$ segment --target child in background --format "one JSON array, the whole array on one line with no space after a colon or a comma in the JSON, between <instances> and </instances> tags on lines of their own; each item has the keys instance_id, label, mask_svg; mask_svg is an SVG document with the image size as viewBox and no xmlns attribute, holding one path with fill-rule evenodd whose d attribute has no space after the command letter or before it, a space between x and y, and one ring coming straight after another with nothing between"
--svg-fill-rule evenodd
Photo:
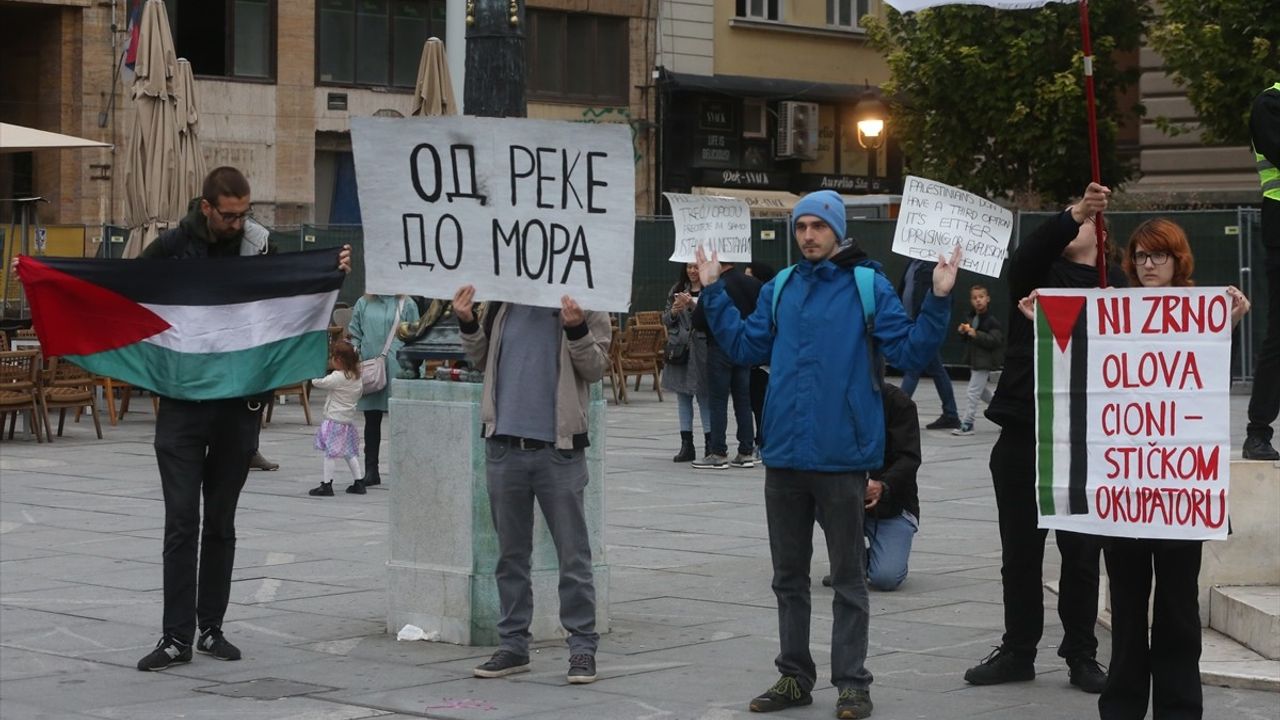
<instances>
[{"instance_id":1,"label":"child in background","mask_svg":"<svg viewBox=\"0 0 1280 720\"><path fill-rule=\"evenodd\" d=\"M313 386L328 391L324 412L324 418L315 436L315 448L324 452L324 473L320 485L308 491L311 496L334 496L332 488L336 458L345 459L355 482L345 491L352 494L366 494L359 459L359 434L355 425L358 415L356 406L362 394L358 356L353 346L344 340L333 343L329 359L330 373L323 378L312 380Z\"/></svg>"},{"instance_id":2,"label":"child in background","mask_svg":"<svg viewBox=\"0 0 1280 720\"><path fill-rule=\"evenodd\" d=\"M1005 342L1003 330L998 320L988 312L990 299L988 291L984 286L974 284L970 291L970 300L973 310L967 322L958 326L958 333L966 340L966 361L970 369L970 377L967 389L967 406L961 417L961 426L952 431L952 435L965 436L974 434L974 424L979 401L990 402L992 394L988 387L990 372L999 370L1003 366Z\"/></svg>"}]
</instances>

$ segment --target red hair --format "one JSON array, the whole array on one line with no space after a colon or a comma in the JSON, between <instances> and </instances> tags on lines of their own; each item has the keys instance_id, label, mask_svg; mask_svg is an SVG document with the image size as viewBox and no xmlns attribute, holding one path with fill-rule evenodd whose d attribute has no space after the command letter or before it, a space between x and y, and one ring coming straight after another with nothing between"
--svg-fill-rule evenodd
<instances>
[{"instance_id":1,"label":"red hair","mask_svg":"<svg viewBox=\"0 0 1280 720\"><path fill-rule=\"evenodd\" d=\"M1185 232L1178 224L1163 218L1156 218L1143 223L1136 228L1130 237L1123 260L1123 268L1132 286L1139 286L1138 269L1134 257L1140 246L1147 253L1160 252L1167 253L1174 264L1171 286L1178 287L1189 287L1194 285L1191 275L1194 270L1194 258Z\"/></svg>"}]
</instances>

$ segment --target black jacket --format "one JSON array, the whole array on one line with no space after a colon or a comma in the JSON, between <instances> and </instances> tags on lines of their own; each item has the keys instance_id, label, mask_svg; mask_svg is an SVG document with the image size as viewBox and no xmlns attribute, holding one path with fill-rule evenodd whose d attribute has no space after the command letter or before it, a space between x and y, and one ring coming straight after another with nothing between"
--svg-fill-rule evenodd
<instances>
[{"instance_id":1,"label":"black jacket","mask_svg":"<svg viewBox=\"0 0 1280 720\"><path fill-rule=\"evenodd\" d=\"M971 312L967 321L970 326L975 327L975 335L960 334L966 344L965 355L967 365L973 370L998 370L1003 366L1005 351L1005 338L1003 328L993 313L988 312L981 315Z\"/></svg>"},{"instance_id":2,"label":"black jacket","mask_svg":"<svg viewBox=\"0 0 1280 720\"><path fill-rule=\"evenodd\" d=\"M921 463L921 446L918 416L915 403L900 388L886 383L882 389L886 430L885 465L868 476L885 484L881 498L871 513L878 518L891 518L900 515L904 510L910 512L919 520L920 514L918 495L917 473Z\"/></svg>"},{"instance_id":3,"label":"black jacket","mask_svg":"<svg viewBox=\"0 0 1280 720\"><path fill-rule=\"evenodd\" d=\"M748 318L755 310L761 286L760 282L753 277L745 274L737 265L723 272L720 279L724 284L725 290L735 306L739 310L742 320ZM692 318L693 328L706 333L709 344L715 344L715 339L709 328L702 303L698 302L694 309Z\"/></svg>"},{"instance_id":4,"label":"black jacket","mask_svg":"<svg viewBox=\"0 0 1280 720\"><path fill-rule=\"evenodd\" d=\"M143 251L142 257L165 259L240 256L243 228L233 237L212 239L208 229L207 220L200 209L200 200L196 198L189 203L187 215L180 221L178 227L165 231Z\"/></svg>"},{"instance_id":5,"label":"black jacket","mask_svg":"<svg viewBox=\"0 0 1280 720\"><path fill-rule=\"evenodd\" d=\"M1280 168L1280 91L1270 88L1258 95L1253 104L1250 116L1250 132L1254 149L1274 165ZM1280 250L1280 202L1264 198L1262 204L1262 232L1263 246Z\"/></svg>"},{"instance_id":6,"label":"black jacket","mask_svg":"<svg viewBox=\"0 0 1280 720\"><path fill-rule=\"evenodd\" d=\"M994 396L985 414L987 418L1006 428L1023 428L1031 435L1034 424L1033 323L1022 315L1017 306L1018 302L1037 288L1095 288L1099 285L1097 267L1067 261L1061 253L1080 231L1069 211L1065 210L1043 224L1013 252L1008 268L1009 300L1008 342L1004 370ZM1108 263L1108 282L1111 287L1127 287L1127 281L1118 263Z\"/></svg>"}]
</instances>

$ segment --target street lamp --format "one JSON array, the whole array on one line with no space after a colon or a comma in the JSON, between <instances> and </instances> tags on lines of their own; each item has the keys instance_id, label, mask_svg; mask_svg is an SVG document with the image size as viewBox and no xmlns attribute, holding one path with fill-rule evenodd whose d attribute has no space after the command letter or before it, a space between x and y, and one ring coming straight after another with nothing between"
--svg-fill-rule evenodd
<instances>
[{"instance_id":1,"label":"street lamp","mask_svg":"<svg viewBox=\"0 0 1280 720\"><path fill-rule=\"evenodd\" d=\"M877 150L884 145L887 109L883 102L870 93L866 93L855 107L854 114L857 132L857 141L862 148L869 150Z\"/></svg>"}]
</instances>

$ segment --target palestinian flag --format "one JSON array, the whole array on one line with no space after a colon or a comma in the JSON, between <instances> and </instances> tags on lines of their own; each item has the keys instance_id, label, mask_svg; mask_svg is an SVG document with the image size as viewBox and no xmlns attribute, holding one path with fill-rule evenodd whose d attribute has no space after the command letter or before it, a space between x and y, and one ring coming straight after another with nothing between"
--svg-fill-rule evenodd
<instances>
[{"instance_id":1,"label":"palestinian flag","mask_svg":"<svg viewBox=\"0 0 1280 720\"><path fill-rule=\"evenodd\" d=\"M324 375L327 367L327 330L330 314L346 274L338 269L338 248L276 255L176 260L168 259L111 260L19 257L17 270L30 302L35 330L46 355L61 357L93 373L115 378L171 398L190 400L228 399L253 395Z\"/></svg>"},{"instance_id":2,"label":"palestinian flag","mask_svg":"<svg viewBox=\"0 0 1280 720\"><path fill-rule=\"evenodd\" d=\"M1082 295L1039 295L1036 305L1035 351L1037 499L1041 515L1079 515L1088 513L1088 340L1086 298Z\"/></svg>"}]
</instances>

